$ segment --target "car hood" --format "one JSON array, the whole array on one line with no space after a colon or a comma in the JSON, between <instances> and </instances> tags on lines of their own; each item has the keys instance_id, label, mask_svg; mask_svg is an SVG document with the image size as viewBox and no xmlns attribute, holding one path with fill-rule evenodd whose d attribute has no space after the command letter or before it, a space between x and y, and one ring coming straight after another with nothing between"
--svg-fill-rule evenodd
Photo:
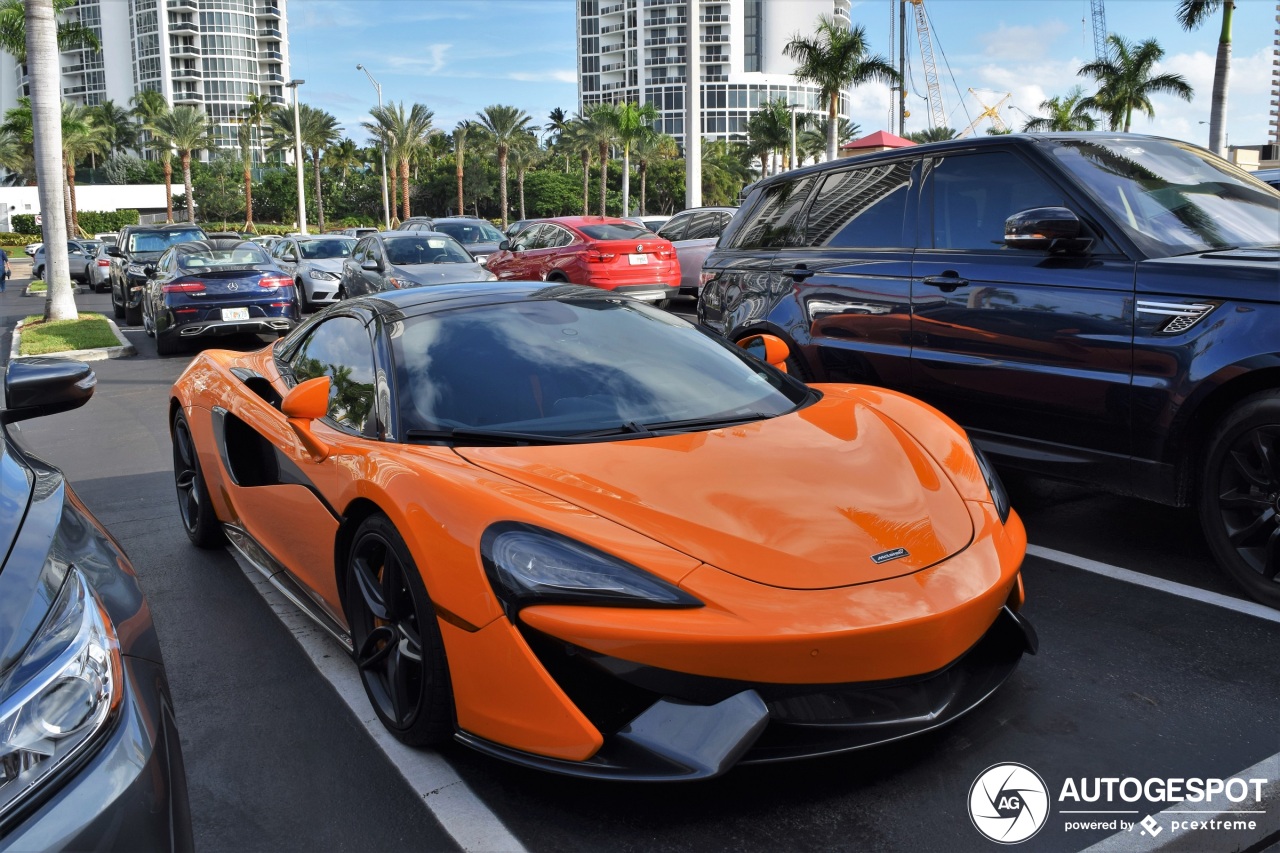
<instances>
[{"instance_id":1,"label":"car hood","mask_svg":"<svg viewBox=\"0 0 1280 853\"><path fill-rule=\"evenodd\" d=\"M338 274L342 274L345 258L329 258L325 259L312 259L300 261L298 265L300 269L307 270L320 270Z\"/></svg>"},{"instance_id":2,"label":"car hood","mask_svg":"<svg viewBox=\"0 0 1280 853\"><path fill-rule=\"evenodd\" d=\"M587 509L725 571L762 584L793 589L831 588L877 581L919 571L964 549L974 536L971 514L944 471L902 427L861 400L830 396L798 412L741 426L643 439L586 444L527 447L457 447L456 452L478 466Z\"/></svg>"},{"instance_id":3,"label":"car hood","mask_svg":"<svg viewBox=\"0 0 1280 853\"><path fill-rule=\"evenodd\" d=\"M1280 248L1233 249L1164 258L1145 260L1138 265L1136 287L1139 294L1147 293L1233 300L1280 302L1280 289L1276 289L1276 269L1280 261Z\"/></svg>"},{"instance_id":4,"label":"car hood","mask_svg":"<svg viewBox=\"0 0 1280 853\"><path fill-rule=\"evenodd\" d=\"M483 281L488 273L477 263L442 263L440 264L419 264L394 267L394 274L402 275L424 285L464 282Z\"/></svg>"}]
</instances>

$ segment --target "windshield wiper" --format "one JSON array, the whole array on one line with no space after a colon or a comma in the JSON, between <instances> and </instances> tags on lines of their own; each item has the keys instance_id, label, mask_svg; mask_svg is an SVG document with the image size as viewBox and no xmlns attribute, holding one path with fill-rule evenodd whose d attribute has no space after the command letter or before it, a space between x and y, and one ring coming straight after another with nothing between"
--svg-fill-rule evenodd
<instances>
[{"instance_id":1,"label":"windshield wiper","mask_svg":"<svg viewBox=\"0 0 1280 853\"><path fill-rule=\"evenodd\" d=\"M524 445L549 445L575 443L581 440L574 436L569 436L461 427L440 430L426 429L411 429L406 432L406 436L409 440L430 441L476 441L488 444L517 446Z\"/></svg>"},{"instance_id":2,"label":"windshield wiper","mask_svg":"<svg viewBox=\"0 0 1280 853\"><path fill-rule=\"evenodd\" d=\"M716 416L701 418L650 423L642 424L645 429L652 431L664 431L697 428L713 429L774 418L778 415L756 412L725 416Z\"/></svg>"}]
</instances>

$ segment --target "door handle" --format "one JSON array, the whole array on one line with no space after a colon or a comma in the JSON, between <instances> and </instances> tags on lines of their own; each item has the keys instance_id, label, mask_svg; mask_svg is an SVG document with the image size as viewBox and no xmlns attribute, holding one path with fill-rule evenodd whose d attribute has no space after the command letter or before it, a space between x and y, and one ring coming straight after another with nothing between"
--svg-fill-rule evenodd
<instances>
[{"instance_id":1,"label":"door handle","mask_svg":"<svg viewBox=\"0 0 1280 853\"><path fill-rule=\"evenodd\" d=\"M816 271L808 269L804 264L798 264L795 268L784 273L784 275L791 277L794 281L799 282L804 280L814 275Z\"/></svg>"},{"instance_id":2,"label":"door handle","mask_svg":"<svg viewBox=\"0 0 1280 853\"><path fill-rule=\"evenodd\" d=\"M938 287L943 293L950 293L961 287L969 286L969 280L959 277L958 272L947 270L942 275L934 276L929 276L922 279L922 283L929 286Z\"/></svg>"}]
</instances>

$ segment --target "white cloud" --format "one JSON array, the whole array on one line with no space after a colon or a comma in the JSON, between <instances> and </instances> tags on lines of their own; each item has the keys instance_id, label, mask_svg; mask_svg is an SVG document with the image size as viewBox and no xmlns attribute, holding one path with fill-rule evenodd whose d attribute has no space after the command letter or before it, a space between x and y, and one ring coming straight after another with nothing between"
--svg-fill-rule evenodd
<instances>
[{"instance_id":1,"label":"white cloud","mask_svg":"<svg viewBox=\"0 0 1280 853\"><path fill-rule=\"evenodd\" d=\"M423 49L425 56L386 56L383 61L396 71L426 74L437 74L445 68L446 62L446 55L454 45L446 43L425 45Z\"/></svg>"},{"instance_id":2,"label":"white cloud","mask_svg":"<svg viewBox=\"0 0 1280 853\"><path fill-rule=\"evenodd\" d=\"M577 82L577 73L571 69L558 69L541 72L512 72L506 75L507 79L523 82L543 83L550 82L568 83L572 84Z\"/></svg>"},{"instance_id":3,"label":"white cloud","mask_svg":"<svg viewBox=\"0 0 1280 853\"><path fill-rule=\"evenodd\" d=\"M984 55L998 57L1005 61L1026 61L1038 59L1048 54L1053 44L1071 28L1060 20L1053 19L1036 24L1010 26L1002 23L996 30L981 35L977 38L982 43Z\"/></svg>"}]
</instances>

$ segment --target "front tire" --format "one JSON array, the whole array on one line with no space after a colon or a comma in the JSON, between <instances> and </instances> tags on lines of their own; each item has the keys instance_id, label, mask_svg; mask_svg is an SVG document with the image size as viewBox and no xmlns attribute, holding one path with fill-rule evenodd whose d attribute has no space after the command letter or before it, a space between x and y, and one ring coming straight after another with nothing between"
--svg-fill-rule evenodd
<instances>
[{"instance_id":1,"label":"front tire","mask_svg":"<svg viewBox=\"0 0 1280 853\"><path fill-rule=\"evenodd\" d=\"M126 325L137 326L142 324L142 309L140 305L136 306L130 306L126 304L123 311L124 319Z\"/></svg>"},{"instance_id":2,"label":"front tire","mask_svg":"<svg viewBox=\"0 0 1280 853\"><path fill-rule=\"evenodd\" d=\"M224 545L225 538L213 508L206 484L200 469L198 454L185 415L180 411L174 415L172 434L175 482L180 517L187 535L196 546L203 549L211 549Z\"/></svg>"},{"instance_id":3,"label":"front tire","mask_svg":"<svg viewBox=\"0 0 1280 853\"><path fill-rule=\"evenodd\" d=\"M114 318L117 320L123 319L125 314L123 305L116 300L116 292L114 285L110 286L112 306Z\"/></svg>"},{"instance_id":4,"label":"front tire","mask_svg":"<svg viewBox=\"0 0 1280 853\"><path fill-rule=\"evenodd\" d=\"M435 611L409 549L389 519L379 514L366 519L357 530L347 560L345 608L354 649L354 656L365 690L381 722L397 739L410 746L438 745L451 738L454 730L453 698L446 659Z\"/></svg>"},{"instance_id":5,"label":"front tire","mask_svg":"<svg viewBox=\"0 0 1280 853\"><path fill-rule=\"evenodd\" d=\"M1254 599L1274 607L1280 607L1280 391L1267 391L1244 400L1224 416L1208 440L1198 498L1202 526L1209 545L1219 566Z\"/></svg>"}]
</instances>

